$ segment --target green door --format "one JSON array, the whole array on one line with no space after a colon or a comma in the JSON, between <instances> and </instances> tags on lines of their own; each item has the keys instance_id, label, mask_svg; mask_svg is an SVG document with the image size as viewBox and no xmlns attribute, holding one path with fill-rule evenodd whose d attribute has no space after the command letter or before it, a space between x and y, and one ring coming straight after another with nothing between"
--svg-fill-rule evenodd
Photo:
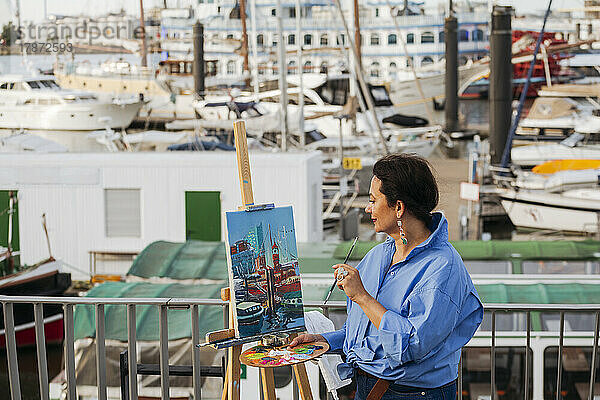
<instances>
[{"instance_id":1,"label":"green door","mask_svg":"<svg viewBox=\"0 0 600 400\"><path fill-rule=\"evenodd\" d=\"M220 192L214 191L194 191L185 193L186 225L186 240L221 241L221 211Z\"/></svg>"},{"instance_id":2,"label":"green door","mask_svg":"<svg viewBox=\"0 0 600 400\"><path fill-rule=\"evenodd\" d=\"M0 190L0 246L4 247L8 247L8 232L9 220L11 216L9 211L10 207L10 196L12 193L13 199L13 207L14 213L12 217L12 233L11 248L13 252L20 250L19 241L19 221L18 214L17 191ZM0 276L8 273L12 273L12 271L7 271L8 263L6 260L0 263ZM20 261L18 256L13 258L13 263L15 267L19 266Z\"/></svg>"}]
</instances>

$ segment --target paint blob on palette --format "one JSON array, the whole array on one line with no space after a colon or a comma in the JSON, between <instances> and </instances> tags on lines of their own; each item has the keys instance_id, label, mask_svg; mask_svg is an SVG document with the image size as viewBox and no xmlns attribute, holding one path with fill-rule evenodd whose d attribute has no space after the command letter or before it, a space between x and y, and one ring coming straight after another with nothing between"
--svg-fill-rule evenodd
<instances>
[{"instance_id":1,"label":"paint blob on palette","mask_svg":"<svg viewBox=\"0 0 600 400\"><path fill-rule=\"evenodd\" d=\"M273 347L261 345L255 346L243 352L240 357L241 362L249 366L260 367L264 368L285 366L304 362L318 357L325 353L329 348L328 342L312 342L314 343L303 344L290 349L287 346Z\"/></svg>"}]
</instances>

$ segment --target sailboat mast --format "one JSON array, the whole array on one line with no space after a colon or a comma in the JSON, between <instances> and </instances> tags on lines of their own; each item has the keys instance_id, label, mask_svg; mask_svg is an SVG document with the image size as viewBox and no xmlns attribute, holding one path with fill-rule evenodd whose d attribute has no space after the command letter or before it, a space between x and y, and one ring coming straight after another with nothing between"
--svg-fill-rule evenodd
<instances>
[{"instance_id":1,"label":"sailboat mast","mask_svg":"<svg viewBox=\"0 0 600 400\"><path fill-rule=\"evenodd\" d=\"M143 0L140 0L140 13L141 43L141 64L143 67L147 67L147 60L146 35L145 30L144 11Z\"/></svg>"},{"instance_id":2,"label":"sailboat mast","mask_svg":"<svg viewBox=\"0 0 600 400\"><path fill-rule=\"evenodd\" d=\"M359 7L358 0L353 0L354 5L354 9L355 37L355 41L357 54L359 63L358 68L362 69L362 65L361 40L360 26Z\"/></svg>"},{"instance_id":3,"label":"sailboat mast","mask_svg":"<svg viewBox=\"0 0 600 400\"><path fill-rule=\"evenodd\" d=\"M242 48L241 50L243 58L243 74L245 77L246 87L250 86L249 60L248 42L248 38L246 20L246 11L245 0L240 0L240 16L242 28Z\"/></svg>"},{"instance_id":4,"label":"sailboat mast","mask_svg":"<svg viewBox=\"0 0 600 400\"><path fill-rule=\"evenodd\" d=\"M287 129L288 107L287 78L286 80L287 69L285 43L283 32L283 22L282 24L283 11L281 3L281 0L277 0L276 4L278 43L279 88L280 93L281 131L281 150L285 152L287 149Z\"/></svg>"},{"instance_id":5,"label":"sailboat mast","mask_svg":"<svg viewBox=\"0 0 600 400\"><path fill-rule=\"evenodd\" d=\"M364 95L364 99L373 119L376 128L385 154L389 154L389 150L385 139L383 136L381 125L377 116L374 102L363 75L362 69L357 67L360 65L356 42L351 40L350 33L341 5L340 0L334 0L336 8L339 13L339 17L343 24L344 30L349 39L350 49L355 62L355 67L356 75L359 81L360 87Z\"/></svg>"},{"instance_id":6,"label":"sailboat mast","mask_svg":"<svg viewBox=\"0 0 600 400\"><path fill-rule=\"evenodd\" d=\"M299 74L299 83L298 106L299 114L298 112L299 127L298 125L299 132L300 144L301 148L305 148L304 115L304 94L303 73L304 71L302 57L302 50L303 40L301 26L301 13L300 0L296 0L295 10L296 24L296 33L297 55L297 62Z\"/></svg>"},{"instance_id":7,"label":"sailboat mast","mask_svg":"<svg viewBox=\"0 0 600 400\"><path fill-rule=\"evenodd\" d=\"M258 43L257 43L256 20L256 0L252 0L251 9L251 25L252 37L253 69L253 76L254 84L253 82L254 93L258 101L259 88L258 71L259 66L258 63L257 49Z\"/></svg>"},{"instance_id":8,"label":"sailboat mast","mask_svg":"<svg viewBox=\"0 0 600 400\"><path fill-rule=\"evenodd\" d=\"M17 32L21 32L19 30L21 27L21 13L20 0L17 0L16 5L17 9L16 9L17 27ZM17 35L17 37L18 39L20 35Z\"/></svg>"}]
</instances>

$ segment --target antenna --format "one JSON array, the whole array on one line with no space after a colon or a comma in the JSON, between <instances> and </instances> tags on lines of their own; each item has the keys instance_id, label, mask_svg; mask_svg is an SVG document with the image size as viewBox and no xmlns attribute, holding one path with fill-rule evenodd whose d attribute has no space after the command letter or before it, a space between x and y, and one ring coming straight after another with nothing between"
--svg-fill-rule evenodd
<instances>
[{"instance_id":1,"label":"antenna","mask_svg":"<svg viewBox=\"0 0 600 400\"><path fill-rule=\"evenodd\" d=\"M49 256L49 260L53 261L55 260L53 256L52 255L50 242L47 228L46 219L46 215L44 212L42 215L42 226L45 234L48 250Z\"/></svg>"},{"instance_id":2,"label":"antenna","mask_svg":"<svg viewBox=\"0 0 600 400\"><path fill-rule=\"evenodd\" d=\"M9 193L9 208L8 212L9 216L8 223L7 249L8 267L9 273L14 273L14 262L12 252L12 240L13 220L15 211L14 207L16 203L16 196L15 192L11 191Z\"/></svg>"}]
</instances>

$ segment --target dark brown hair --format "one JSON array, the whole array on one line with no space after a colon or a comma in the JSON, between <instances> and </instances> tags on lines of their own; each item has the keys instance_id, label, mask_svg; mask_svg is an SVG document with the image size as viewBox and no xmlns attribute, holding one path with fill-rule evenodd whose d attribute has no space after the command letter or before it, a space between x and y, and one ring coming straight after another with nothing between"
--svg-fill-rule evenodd
<instances>
[{"instance_id":1,"label":"dark brown hair","mask_svg":"<svg viewBox=\"0 0 600 400\"><path fill-rule=\"evenodd\" d=\"M428 161L418 155L402 153L386 155L380 159L374 164L373 173L382 183L380 191L384 194L390 207L395 207L398 201L403 202L407 211L426 224L431 222L431 213L437 205L439 200L439 193L437 184Z\"/></svg>"}]
</instances>

